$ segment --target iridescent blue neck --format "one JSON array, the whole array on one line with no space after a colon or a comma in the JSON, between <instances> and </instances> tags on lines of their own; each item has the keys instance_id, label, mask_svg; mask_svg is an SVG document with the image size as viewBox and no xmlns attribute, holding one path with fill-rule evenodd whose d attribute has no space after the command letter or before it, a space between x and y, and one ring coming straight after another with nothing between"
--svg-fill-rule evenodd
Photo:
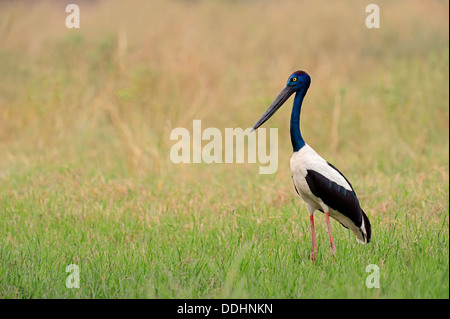
<instances>
[{"instance_id":1,"label":"iridescent blue neck","mask_svg":"<svg viewBox=\"0 0 450 319\"><path fill-rule=\"evenodd\" d=\"M293 147L293 151L296 152L300 150L305 145L305 141L302 137L300 130L300 115L302 103L307 90L301 90L296 93L291 114L290 129L291 142Z\"/></svg>"}]
</instances>

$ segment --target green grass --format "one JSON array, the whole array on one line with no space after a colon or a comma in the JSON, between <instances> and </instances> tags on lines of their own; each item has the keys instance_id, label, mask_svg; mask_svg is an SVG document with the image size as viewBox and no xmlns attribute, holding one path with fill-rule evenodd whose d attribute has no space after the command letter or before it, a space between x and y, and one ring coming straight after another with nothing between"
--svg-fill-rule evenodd
<instances>
[{"instance_id":1,"label":"green grass","mask_svg":"<svg viewBox=\"0 0 450 319\"><path fill-rule=\"evenodd\" d=\"M305 2L300 9L310 13L290 30L303 38L293 42L285 21L294 21L299 10L297 0L274 4L267 2L204 2L194 3L155 1L135 3L126 9L120 2L102 2L82 9L82 28L74 31L61 27L65 12L54 13L45 1L28 8L18 3L0 5L0 245L0 298L449 298L449 94L448 3L440 2L420 3L381 2L382 28L369 31L364 27L364 4ZM315 214L319 256L315 264L308 260L311 248L308 215L302 200L295 194L290 175L289 106L285 106L267 125L279 128L279 167L276 175L258 175L259 164L174 165L169 158L171 129L179 126L191 129L193 119L202 119L202 127L247 127L254 124L285 83L292 70L306 69L313 79L302 112L302 132L308 144L349 177L372 224L373 236L371 244L359 245L352 234L332 220L332 227L338 252L333 260L330 256L324 214ZM68 264L78 264L80 271L80 289L66 288ZM374 264L380 268L380 289L366 287L367 265ZM108 19L120 12L121 23ZM34 33L26 32L32 24Z\"/></svg>"},{"instance_id":2,"label":"green grass","mask_svg":"<svg viewBox=\"0 0 450 319\"><path fill-rule=\"evenodd\" d=\"M333 227L338 250L334 260L330 258L324 217L318 214L316 220L320 256L314 265L309 259L310 241L306 210L294 199L280 206L254 204L255 210L245 205L217 212L202 201L220 202L222 194L217 194L208 199L201 198L194 186L188 192L181 192L172 186L164 188L165 195L148 194L145 190L155 188L151 181L143 180L133 186L133 191L127 187L128 182L117 179L102 180L98 177L79 177L76 187L70 190L57 188L51 181L72 179L74 172L65 168L46 174L47 181L35 188L5 185L10 189L15 189L15 196L3 197L1 230L3 240L0 255L2 265L0 274L2 298L79 298L251 298L255 297L266 298L442 298L448 296L448 210L437 211L431 220L426 213L432 211L433 199L424 200L419 211L412 208L420 203L406 204L391 213L396 216L371 216L374 236L370 245L357 245L353 235L334 222ZM66 268L67 264L76 264L80 267L81 289L65 288ZM368 289L364 283L368 274L364 271L370 263L380 267L380 289ZM167 194L184 203L178 210L156 204ZM395 194L399 202L408 201L411 195L404 189ZM13 180L30 182L37 172L30 172L25 176L15 176ZM199 202L206 206L199 212L196 207Z\"/></svg>"}]
</instances>

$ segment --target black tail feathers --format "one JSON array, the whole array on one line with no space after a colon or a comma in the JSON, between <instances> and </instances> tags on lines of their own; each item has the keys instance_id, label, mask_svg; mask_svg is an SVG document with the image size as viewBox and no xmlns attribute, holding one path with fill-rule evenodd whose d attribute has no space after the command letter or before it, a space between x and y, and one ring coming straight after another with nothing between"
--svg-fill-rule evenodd
<instances>
[{"instance_id":1,"label":"black tail feathers","mask_svg":"<svg viewBox=\"0 0 450 319\"><path fill-rule=\"evenodd\" d=\"M365 242L368 243L370 242L371 238L371 225L369 220L367 216L363 210L361 209L362 214L364 223L365 233ZM364 229L362 229L362 230L364 234Z\"/></svg>"}]
</instances>

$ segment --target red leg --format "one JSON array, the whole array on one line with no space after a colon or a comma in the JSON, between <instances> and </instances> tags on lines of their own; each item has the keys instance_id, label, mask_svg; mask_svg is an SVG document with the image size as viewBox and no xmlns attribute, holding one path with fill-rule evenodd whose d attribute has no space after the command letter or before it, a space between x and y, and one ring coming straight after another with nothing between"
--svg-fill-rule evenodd
<instances>
[{"instance_id":1,"label":"red leg","mask_svg":"<svg viewBox=\"0 0 450 319\"><path fill-rule=\"evenodd\" d=\"M310 214L311 235L312 244L311 259L315 261L317 256L317 247L316 243L315 232L314 223L313 214Z\"/></svg>"},{"instance_id":2,"label":"red leg","mask_svg":"<svg viewBox=\"0 0 450 319\"><path fill-rule=\"evenodd\" d=\"M331 255L334 255L336 252L336 246L335 246L332 234L330 222L329 213L327 212L325 212L327 225L330 242L331 246L330 251Z\"/></svg>"}]
</instances>

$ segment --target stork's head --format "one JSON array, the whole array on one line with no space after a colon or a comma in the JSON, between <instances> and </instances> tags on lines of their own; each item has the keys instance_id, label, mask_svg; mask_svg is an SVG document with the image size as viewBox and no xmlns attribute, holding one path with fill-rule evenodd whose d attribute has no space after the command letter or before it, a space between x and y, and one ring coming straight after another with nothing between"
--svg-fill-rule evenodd
<instances>
[{"instance_id":1,"label":"stork's head","mask_svg":"<svg viewBox=\"0 0 450 319\"><path fill-rule=\"evenodd\" d=\"M286 101L294 92L301 92L305 94L309 87L311 82L310 76L304 71L296 71L289 77L285 88L281 91L277 97L253 127L253 130L255 130L268 120Z\"/></svg>"},{"instance_id":2,"label":"stork's head","mask_svg":"<svg viewBox=\"0 0 450 319\"><path fill-rule=\"evenodd\" d=\"M310 76L304 71L295 71L289 78L287 82L287 87L291 87L295 90L291 93L299 91L302 90L306 90L310 87L311 80Z\"/></svg>"}]
</instances>

